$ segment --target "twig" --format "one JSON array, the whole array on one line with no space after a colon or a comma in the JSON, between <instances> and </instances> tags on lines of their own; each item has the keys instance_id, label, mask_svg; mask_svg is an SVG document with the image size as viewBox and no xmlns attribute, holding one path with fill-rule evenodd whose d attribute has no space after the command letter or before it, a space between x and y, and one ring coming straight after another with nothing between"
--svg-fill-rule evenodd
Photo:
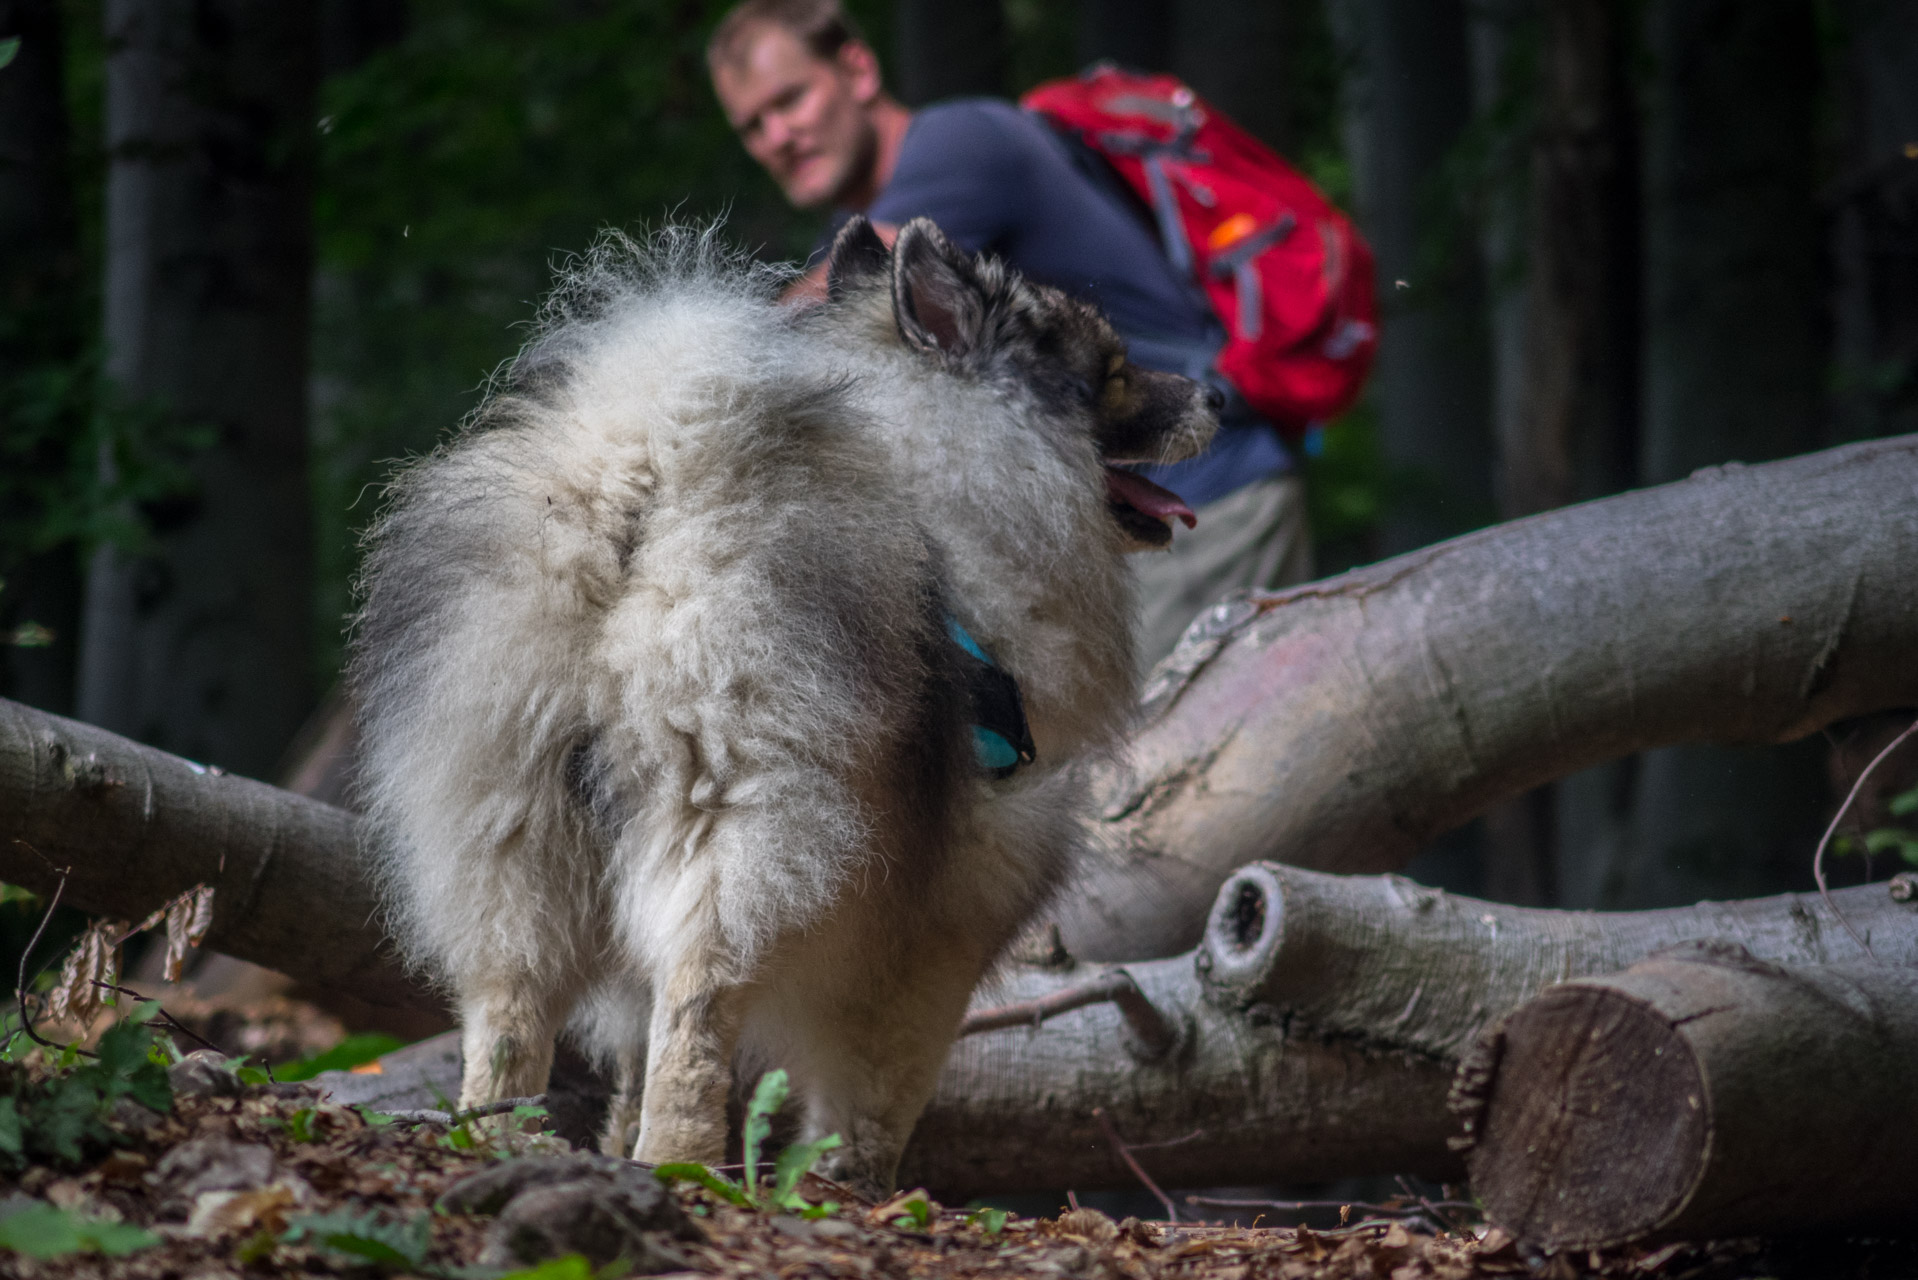
<instances>
[{"instance_id":1,"label":"twig","mask_svg":"<svg viewBox=\"0 0 1918 1280\"><path fill-rule=\"evenodd\" d=\"M1134 1157L1131 1150L1119 1134L1103 1107L1095 1107L1091 1113L1097 1119L1111 1144L1131 1171L1162 1204L1166 1210L1168 1223L1177 1223L1179 1219L1174 1202L1152 1179Z\"/></svg>"},{"instance_id":2,"label":"twig","mask_svg":"<svg viewBox=\"0 0 1918 1280\"><path fill-rule=\"evenodd\" d=\"M20 1013L21 1029L36 1045L51 1049L66 1048L42 1038L34 1028L31 1007L28 997L26 972L29 957L41 939L59 904L71 869L67 868L60 871L60 877L47 908L30 940L21 955L16 978L16 998ZM15 841L41 857L26 841ZM76 1050L86 1056L96 1056L84 1050Z\"/></svg>"},{"instance_id":3,"label":"twig","mask_svg":"<svg viewBox=\"0 0 1918 1280\"><path fill-rule=\"evenodd\" d=\"M1017 1026L1039 1026L1046 1020L1092 1004L1116 1003L1129 1028L1149 1057L1162 1056L1176 1044L1177 1029L1148 999L1128 972L1121 968L1112 970L1092 982L1058 991L1034 1000L980 1010L967 1015L958 1033L960 1037Z\"/></svg>"},{"instance_id":4,"label":"twig","mask_svg":"<svg viewBox=\"0 0 1918 1280\"><path fill-rule=\"evenodd\" d=\"M1859 793L1864 783L1881 762L1918 730L1918 717L1913 724L1891 741L1861 772L1821 838L1814 855L1813 869L1814 877L1821 899L1850 935L1873 959L1877 959L1867 939L1863 937L1839 909L1830 895L1823 867L1825 853L1840 823Z\"/></svg>"},{"instance_id":5,"label":"twig","mask_svg":"<svg viewBox=\"0 0 1918 1280\"><path fill-rule=\"evenodd\" d=\"M1229 1199L1189 1195L1184 1198L1187 1204L1201 1207L1262 1208L1286 1211L1351 1208L1365 1213L1391 1217L1419 1216L1426 1210L1406 1205L1397 1206L1350 1200L1309 1200L1285 1201ZM1431 1210L1476 1208L1468 1202L1442 1201L1423 1203Z\"/></svg>"},{"instance_id":6,"label":"twig","mask_svg":"<svg viewBox=\"0 0 1918 1280\"><path fill-rule=\"evenodd\" d=\"M181 1023L178 1019L161 1006L158 1010L159 1015L167 1020L164 1029L177 1031L208 1049L218 1053L223 1057L231 1057L221 1047L194 1032ZM104 988L116 993L130 996L143 1002L149 998L131 988L99 980L91 980L94 986Z\"/></svg>"},{"instance_id":7,"label":"twig","mask_svg":"<svg viewBox=\"0 0 1918 1280\"><path fill-rule=\"evenodd\" d=\"M1404 1176L1395 1176L1395 1180L1404 1194L1415 1199L1422 1208L1430 1213L1436 1224L1442 1224L1445 1230L1462 1230L1461 1226L1453 1221L1439 1206L1420 1193L1416 1192Z\"/></svg>"},{"instance_id":8,"label":"twig","mask_svg":"<svg viewBox=\"0 0 1918 1280\"><path fill-rule=\"evenodd\" d=\"M1183 1145L1203 1138L1206 1134L1206 1130L1198 1129L1178 1138L1153 1142L1128 1144L1132 1151L1159 1150Z\"/></svg>"},{"instance_id":9,"label":"twig","mask_svg":"<svg viewBox=\"0 0 1918 1280\"><path fill-rule=\"evenodd\" d=\"M455 1112L427 1109L397 1111L385 1113L393 1122L400 1124L438 1124L450 1127L472 1120L510 1112L522 1106L541 1106L546 1102L546 1094L503 1099Z\"/></svg>"}]
</instances>

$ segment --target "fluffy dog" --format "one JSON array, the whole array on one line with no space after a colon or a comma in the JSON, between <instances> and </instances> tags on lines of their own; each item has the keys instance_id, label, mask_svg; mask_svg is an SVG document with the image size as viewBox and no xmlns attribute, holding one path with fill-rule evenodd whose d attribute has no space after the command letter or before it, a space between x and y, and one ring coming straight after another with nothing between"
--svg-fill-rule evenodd
<instances>
[{"instance_id":1,"label":"fluffy dog","mask_svg":"<svg viewBox=\"0 0 1918 1280\"><path fill-rule=\"evenodd\" d=\"M1063 875L1074 846L1084 760L1114 743L1134 701L1125 550L1166 541L1177 499L1108 463L1190 456L1216 427L1206 393L1194 383L1127 364L1122 343L1094 309L953 248L929 221L908 224L890 251L857 219L832 248L830 302L799 309L772 301L786 275L727 256L708 233L669 232L642 248L610 240L563 284L511 374L455 442L403 472L371 540L352 672L363 713L365 796L395 927L413 958L451 988L464 1032L463 1106L540 1091L565 1024L615 1069L607 1148L645 1160L722 1160L733 1068L788 1067L809 1135L842 1134L830 1172L874 1192L888 1188L974 986Z\"/></svg>"}]
</instances>

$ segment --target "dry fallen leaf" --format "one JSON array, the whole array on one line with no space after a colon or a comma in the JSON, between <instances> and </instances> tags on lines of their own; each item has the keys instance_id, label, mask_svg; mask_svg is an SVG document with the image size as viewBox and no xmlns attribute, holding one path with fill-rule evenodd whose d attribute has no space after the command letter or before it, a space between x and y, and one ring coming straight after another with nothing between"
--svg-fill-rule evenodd
<instances>
[{"instance_id":1,"label":"dry fallen leaf","mask_svg":"<svg viewBox=\"0 0 1918 1280\"><path fill-rule=\"evenodd\" d=\"M175 898L165 909L167 941L164 972L166 982L177 982L182 978L188 948L198 948L213 922L214 889L201 884Z\"/></svg>"},{"instance_id":2,"label":"dry fallen leaf","mask_svg":"<svg viewBox=\"0 0 1918 1280\"><path fill-rule=\"evenodd\" d=\"M95 920L86 930L66 959L57 982L48 995L48 1015L57 1020L87 1023L100 1011L108 991L97 983L117 984L120 970L120 944L129 929L123 921Z\"/></svg>"}]
</instances>

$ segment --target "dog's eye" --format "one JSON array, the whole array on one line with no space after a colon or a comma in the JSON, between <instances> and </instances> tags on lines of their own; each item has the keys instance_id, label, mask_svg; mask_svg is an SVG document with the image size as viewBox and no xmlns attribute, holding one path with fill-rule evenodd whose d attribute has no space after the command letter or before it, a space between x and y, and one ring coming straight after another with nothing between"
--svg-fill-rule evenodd
<instances>
[{"instance_id":1,"label":"dog's eye","mask_svg":"<svg viewBox=\"0 0 1918 1280\"><path fill-rule=\"evenodd\" d=\"M1116 412L1124 405L1127 388L1127 383L1123 374L1114 374L1106 377L1100 393L1099 407L1106 412Z\"/></svg>"}]
</instances>

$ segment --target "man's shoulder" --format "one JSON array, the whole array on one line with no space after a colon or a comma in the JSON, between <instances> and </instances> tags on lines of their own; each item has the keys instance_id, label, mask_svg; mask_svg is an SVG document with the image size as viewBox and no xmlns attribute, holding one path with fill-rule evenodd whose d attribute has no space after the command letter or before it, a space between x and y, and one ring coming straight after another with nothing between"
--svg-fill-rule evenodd
<instances>
[{"instance_id":1,"label":"man's shoulder","mask_svg":"<svg viewBox=\"0 0 1918 1280\"><path fill-rule=\"evenodd\" d=\"M1051 134L1046 125L1013 102L992 97L968 97L943 100L916 110L907 138L907 146L930 145L946 149L956 146L988 146L1026 150L1042 145Z\"/></svg>"}]
</instances>

